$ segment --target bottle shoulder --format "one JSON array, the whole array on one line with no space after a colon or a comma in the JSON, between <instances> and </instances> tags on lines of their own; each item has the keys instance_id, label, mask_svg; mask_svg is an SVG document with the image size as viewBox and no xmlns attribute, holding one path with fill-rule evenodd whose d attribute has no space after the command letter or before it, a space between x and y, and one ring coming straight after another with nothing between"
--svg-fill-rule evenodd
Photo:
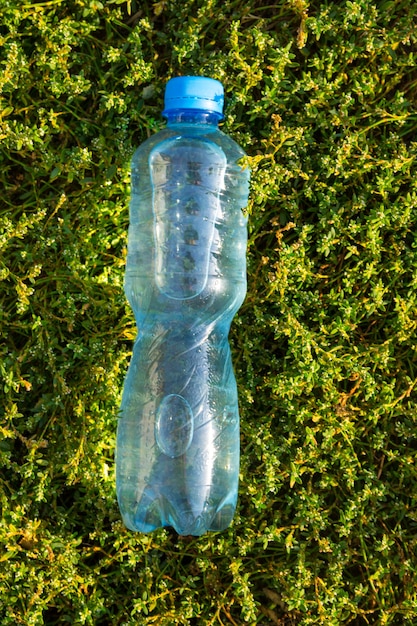
<instances>
[{"instance_id":1,"label":"bottle shoulder","mask_svg":"<svg viewBox=\"0 0 417 626\"><path fill-rule=\"evenodd\" d=\"M185 139L188 143L194 139L200 143L201 141L214 144L221 148L225 154L229 164L233 163L245 156L245 152L233 139L218 128L207 128L188 126L182 127L166 127L144 141L135 151L132 158L132 166L148 161L149 154L159 145L165 144L168 141Z\"/></svg>"}]
</instances>

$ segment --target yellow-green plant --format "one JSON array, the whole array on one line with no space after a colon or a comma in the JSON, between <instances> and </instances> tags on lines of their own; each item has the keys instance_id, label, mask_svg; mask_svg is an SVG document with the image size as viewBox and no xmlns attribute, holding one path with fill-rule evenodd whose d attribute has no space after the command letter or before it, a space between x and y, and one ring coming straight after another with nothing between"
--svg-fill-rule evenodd
<instances>
[{"instance_id":1,"label":"yellow-green plant","mask_svg":"<svg viewBox=\"0 0 417 626\"><path fill-rule=\"evenodd\" d=\"M2 626L85 624L95 626L171 625L394 626L417 623L416 499L417 485L417 111L416 31L417 5L410 0L310 0L247 0L162 0L158 2L76 0L0 1L0 390L0 619ZM226 96L225 130L245 148L252 171L247 299L233 325L232 341L241 408L241 477L238 513L230 530L197 538L179 537L166 528L147 536L128 532L121 524L115 496L113 455L120 393L136 329L122 290L128 216L129 159L138 143L160 128L163 87L171 75L208 74L224 82Z\"/></svg>"}]
</instances>

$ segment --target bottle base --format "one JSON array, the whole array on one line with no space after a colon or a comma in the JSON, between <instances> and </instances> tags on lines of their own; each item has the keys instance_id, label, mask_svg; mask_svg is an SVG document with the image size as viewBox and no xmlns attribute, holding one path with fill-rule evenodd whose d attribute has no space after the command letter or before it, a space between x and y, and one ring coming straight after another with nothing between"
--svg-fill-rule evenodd
<instances>
[{"instance_id":1,"label":"bottle base","mask_svg":"<svg viewBox=\"0 0 417 626\"><path fill-rule=\"evenodd\" d=\"M235 505L230 503L226 503L219 509L215 511L211 509L204 511L197 515L190 509L183 509L179 512L173 510L172 505L163 497L146 502L141 501L134 515L127 514L122 512L123 521L126 527L135 532L149 533L161 527L171 527L180 535L185 536L189 535L196 536L200 536L208 532L219 532L224 530L229 527L233 519L235 509Z\"/></svg>"}]
</instances>

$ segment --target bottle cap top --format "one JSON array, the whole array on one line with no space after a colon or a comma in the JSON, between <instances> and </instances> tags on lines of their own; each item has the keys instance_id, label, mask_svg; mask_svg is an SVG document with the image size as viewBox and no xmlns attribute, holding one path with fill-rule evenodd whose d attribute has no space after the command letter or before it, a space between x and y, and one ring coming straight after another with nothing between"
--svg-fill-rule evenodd
<instances>
[{"instance_id":1,"label":"bottle cap top","mask_svg":"<svg viewBox=\"0 0 417 626\"><path fill-rule=\"evenodd\" d=\"M196 76L184 76L171 79L167 83L165 91L165 98L163 116L174 110L181 109L191 109L204 110L216 113L223 117L224 92L222 84L218 81L212 78Z\"/></svg>"}]
</instances>

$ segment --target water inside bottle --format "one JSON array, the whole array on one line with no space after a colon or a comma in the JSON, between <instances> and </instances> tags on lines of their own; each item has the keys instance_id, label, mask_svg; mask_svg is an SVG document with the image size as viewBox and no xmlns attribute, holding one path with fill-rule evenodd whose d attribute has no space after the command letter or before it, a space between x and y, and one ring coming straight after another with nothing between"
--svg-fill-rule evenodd
<instances>
[{"instance_id":1,"label":"water inside bottle","mask_svg":"<svg viewBox=\"0 0 417 626\"><path fill-rule=\"evenodd\" d=\"M248 175L236 165L243 153L231 139L212 130L206 134L204 128L192 129L188 125L185 132L179 128L162 130L159 140L152 138L137 151L132 162L132 188L125 290L135 315L138 333L124 387L117 441L117 498L126 527L147 533L161 526L173 526L178 533L199 535L208 530L222 530L230 524L236 504L239 467L239 419L236 387L228 342L230 322L244 298L246 283L245 261L246 219L241 210L247 201Z\"/></svg>"}]
</instances>

